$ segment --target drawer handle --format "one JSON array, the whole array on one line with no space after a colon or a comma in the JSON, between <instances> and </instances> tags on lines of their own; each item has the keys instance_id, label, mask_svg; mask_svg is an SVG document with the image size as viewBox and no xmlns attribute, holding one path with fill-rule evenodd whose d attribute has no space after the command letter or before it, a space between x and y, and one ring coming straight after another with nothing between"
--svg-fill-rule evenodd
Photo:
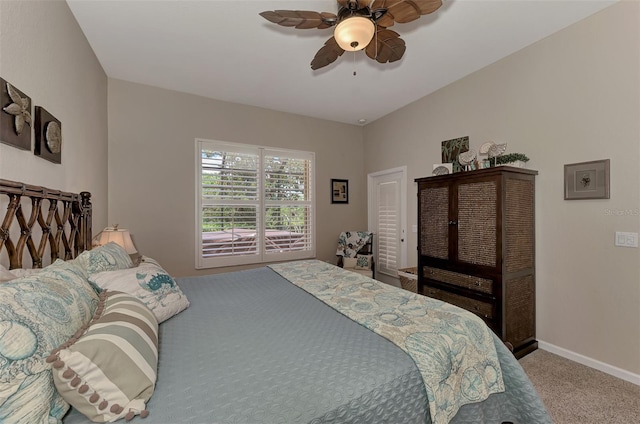
<instances>
[{"instance_id":1,"label":"drawer handle","mask_svg":"<svg viewBox=\"0 0 640 424\"><path fill-rule=\"evenodd\" d=\"M480 309L478 305L474 305L474 310L479 311Z\"/></svg>"},{"instance_id":2,"label":"drawer handle","mask_svg":"<svg viewBox=\"0 0 640 424\"><path fill-rule=\"evenodd\" d=\"M474 286L480 287L481 285L480 281L476 281L474 284L476 285Z\"/></svg>"}]
</instances>

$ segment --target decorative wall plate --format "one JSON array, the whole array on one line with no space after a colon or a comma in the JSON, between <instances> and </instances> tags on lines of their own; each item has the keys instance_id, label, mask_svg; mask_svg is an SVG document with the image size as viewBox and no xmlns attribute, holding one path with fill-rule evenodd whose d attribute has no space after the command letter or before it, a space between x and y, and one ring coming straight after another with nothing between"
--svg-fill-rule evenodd
<instances>
[{"instance_id":1,"label":"decorative wall plate","mask_svg":"<svg viewBox=\"0 0 640 424\"><path fill-rule=\"evenodd\" d=\"M35 106L35 145L34 154L54 163L61 164L62 133L61 132L61 123L41 106Z\"/></svg>"}]
</instances>

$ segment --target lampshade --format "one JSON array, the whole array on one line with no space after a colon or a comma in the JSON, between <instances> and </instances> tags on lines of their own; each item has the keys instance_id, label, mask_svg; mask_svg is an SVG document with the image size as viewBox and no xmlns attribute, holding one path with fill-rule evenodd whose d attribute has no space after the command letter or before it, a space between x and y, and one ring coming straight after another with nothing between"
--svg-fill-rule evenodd
<instances>
[{"instance_id":1,"label":"lampshade","mask_svg":"<svg viewBox=\"0 0 640 424\"><path fill-rule=\"evenodd\" d=\"M108 227L103 230L100 235L98 243L99 245L103 245L110 242L114 242L124 248L127 253L131 255L137 253L137 251L131 239L129 230L125 229L119 229L117 225L112 226L114 227Z\"/></svg>"},{"instance_id":2,"label":"lampshade","mask_svg":"<svg viewBox=\"0 0 640 424\"><path fill-rule=\"evenodd\" d=\"M338 24L334 31L334 37L339 46L346 51L357 51L365 48L373 38L375 31L375 25L371 19L361 16L353 16L345 19Z\"/></svg>"}]
</instances>

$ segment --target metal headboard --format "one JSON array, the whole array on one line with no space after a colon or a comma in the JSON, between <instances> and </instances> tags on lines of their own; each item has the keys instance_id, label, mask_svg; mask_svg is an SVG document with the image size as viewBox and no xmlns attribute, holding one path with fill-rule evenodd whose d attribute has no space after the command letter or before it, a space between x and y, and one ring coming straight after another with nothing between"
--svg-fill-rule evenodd
<instances>
[{"instance_id":1,"label":"metal headboard","mask_svg":"<svg viewBox=\"0 0 640 424\"><path fill-rule=\"evenodd\" d=\"M51 263L59 258L66 260L74 258L83 251L91 249L92 207L89 192L72 193L11 181L0 179L0 202L4 204L8 197L7 211L0 227L0 254L6 253L9 259L9 268L42 268L44 259L49 258ZM31 264L22 264L27 253L31 260Z\"/></svg>"}]
</instances>

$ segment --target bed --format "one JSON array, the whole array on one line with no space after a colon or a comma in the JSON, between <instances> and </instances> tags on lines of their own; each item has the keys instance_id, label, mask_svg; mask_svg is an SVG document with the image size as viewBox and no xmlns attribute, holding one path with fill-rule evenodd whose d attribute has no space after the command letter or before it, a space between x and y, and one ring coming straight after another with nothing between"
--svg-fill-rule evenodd
<instances>
[{"instance_id":1,"label":"bed","mask_svg":"<svg viewBox=\"0 0 640 424\"><path fill-rule=\"evenodd\" d=\"M273 265L252 270L171 280L188 303L157 326L157 378L151 388L150 400L125 418L147 423L454 423L551 423L550 417L518 362L500 340L473 316L455 307L399 289L325 263L313 260ZM64 248L22 249L36 252L32 266L43 266L43 251L55 262L63 250L68 268L88 254L81 252L91 245L89 193L82 196L38 189L23 190L18 183L0 181L0 194L7 194L10 204L26 203L17 197L42 198L45 193L58 205L69 210L69 215L46 240L55 242L57 233ZM91 422L76 407L67 411L54 392L46 418L57 417L65 423ZM0 422L22 406L14 398L2 398L3 388L12 385L0 373ZM38 365L32 375L18 377L26 381L49 372L56 376L56 361L46 362L48 353L30 360ZM29 246L29 240L14 242L8 225L14 220L4 218L1 246L17 255L19 246ZM96 275L108 276L131 271L125 266L119 270L100 270ZM24 261L11 259L10 269L25 267ZM3 284L19 285L16 280L0 284L0 300ZM86 328L69 337L81 337ZM38 201L30 200L30 204L44 207ZM126 410L114 416L125 417ZM90 276L86 280L101 282ZM87 302L95 310L92 299Z\"/></svg>"}]
</instances>

